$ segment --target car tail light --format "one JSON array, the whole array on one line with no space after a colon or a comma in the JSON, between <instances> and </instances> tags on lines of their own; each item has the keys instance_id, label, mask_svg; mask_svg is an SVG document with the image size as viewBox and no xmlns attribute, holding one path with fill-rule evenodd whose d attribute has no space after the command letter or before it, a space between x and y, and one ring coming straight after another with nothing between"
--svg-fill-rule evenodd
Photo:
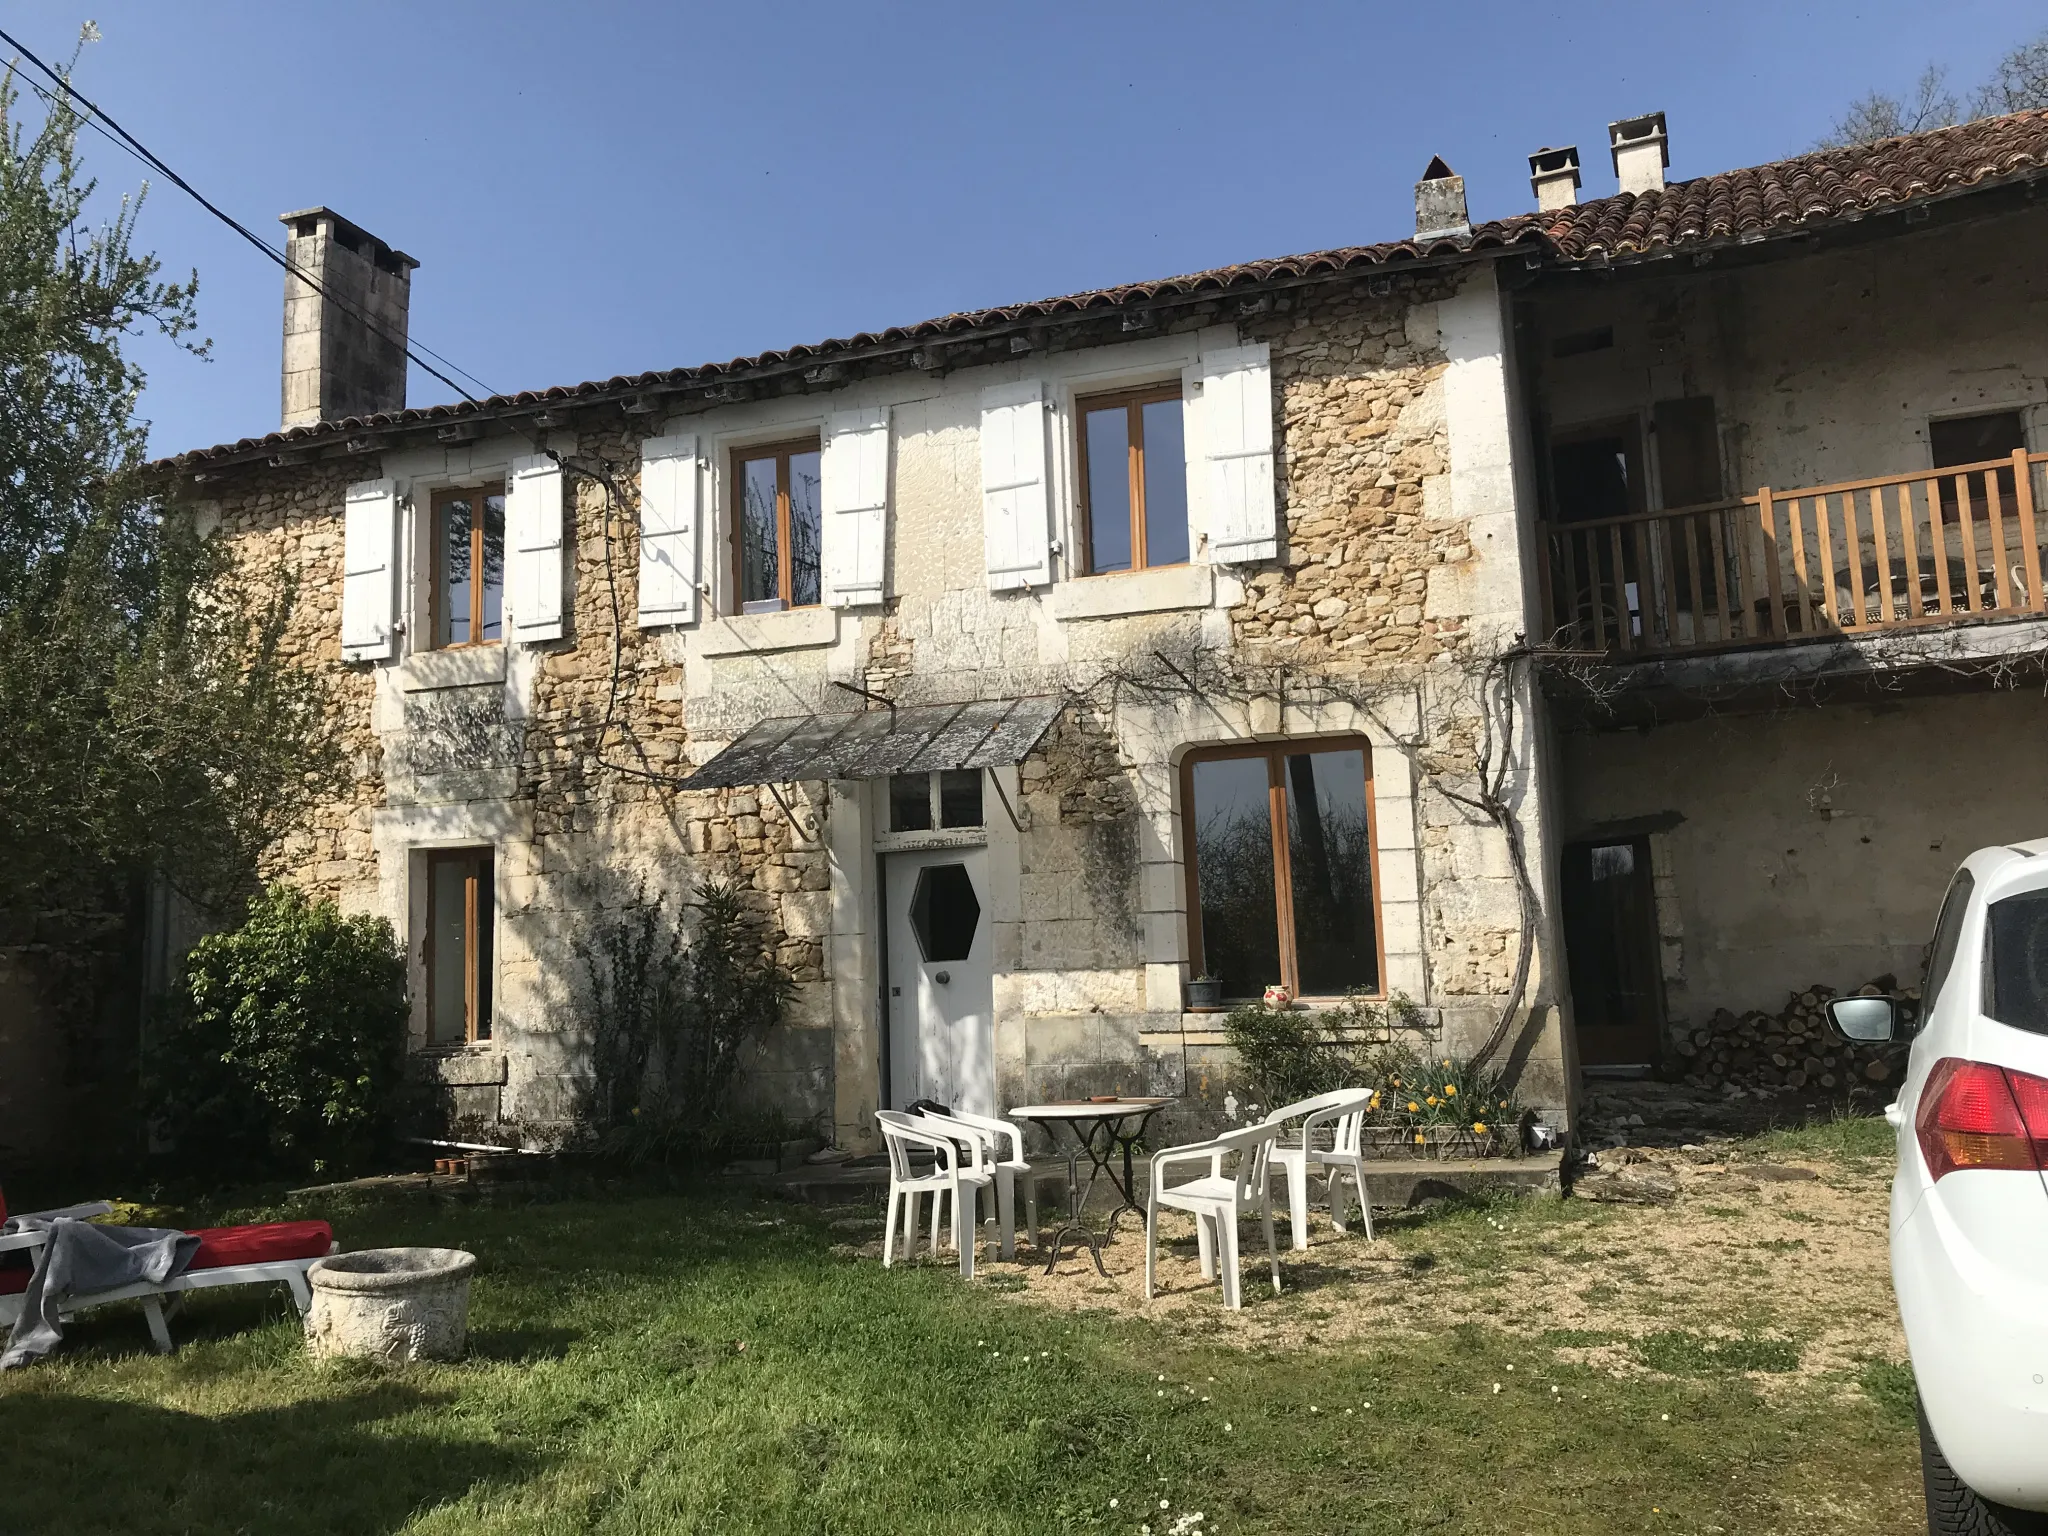
<instances>
[{"instance_id":1,"label":"car tail light","mask_svg":"<svg viewBox=\"0 0 2048 1536\"><path fill-rule=\"evenodd\" d=\"M1949 1058L1937 1062L1922 1093L1916 1124L1917 1138L1932 1178L1937 1181L1951 1172L1970 1169L2040 1171L2048 1167L2048 1079L1994 1065Z\"/></svg>"}]
</instances>

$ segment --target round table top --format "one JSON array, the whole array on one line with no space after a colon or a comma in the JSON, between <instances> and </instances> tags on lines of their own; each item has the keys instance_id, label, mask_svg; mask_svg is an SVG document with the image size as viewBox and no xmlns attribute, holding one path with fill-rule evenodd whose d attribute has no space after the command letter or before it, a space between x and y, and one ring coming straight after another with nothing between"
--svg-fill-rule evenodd
<instances>
[{"instance_id":1,"label":"round table top","mask_svg":"<svg viewBox=\"0 0 2048 1536\"><path fill-rule=\"evenodd\" d=\"M1155 1110L1177 1101L1170 1097L1121 1097L1111 1101L1082 1101L1054 1102L1013 1107L1008 1111L1009 1117L1038 1120L1117 1118Z\"/></svg>"}]
</instances>

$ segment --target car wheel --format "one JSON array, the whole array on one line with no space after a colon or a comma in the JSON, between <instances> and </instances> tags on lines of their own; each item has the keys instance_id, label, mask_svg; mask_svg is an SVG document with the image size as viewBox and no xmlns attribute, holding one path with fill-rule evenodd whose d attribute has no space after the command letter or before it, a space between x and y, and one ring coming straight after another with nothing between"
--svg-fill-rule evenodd
<instances>
[{"instance_id":1,"label":"car wheel","mask_svg":"<svg viewBox=\"0 0 2048 1536\"><path fill-rule=\"evenodd\" d=\"M1956 1475L1944 1456L1916 1399L1921 1449L1925 1502L1930 1536L2048 1536L2048 1515L2009 1508L1983 1499Z\"/></svg>"}]
</instances>

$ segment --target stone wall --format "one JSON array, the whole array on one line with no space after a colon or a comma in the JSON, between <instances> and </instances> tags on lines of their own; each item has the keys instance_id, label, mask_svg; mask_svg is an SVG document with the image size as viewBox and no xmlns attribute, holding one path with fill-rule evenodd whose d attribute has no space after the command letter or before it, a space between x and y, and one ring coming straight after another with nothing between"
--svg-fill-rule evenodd
<instances>
[{"instance_id":1,"label":"stone wall","mask_svg":"<svg viewBox=\"0 0 2048 1536\"><path fill-rule=\"evenodd\" d=\"M1472 670L1519 620L1519 552L1495 533L1499 495L1463 495L1475 399L1504 419L1505 401L1459 385L1474 327L1498 349L1498 299L1486 273L1292 291L1236 326L1189 326L1110 349L1129 371L1178 371L1206 348L1264 339L1272 348L1284 533L1274 565L1092 578L1087 609L1073 608L1068 574L1043 593L990 593L981 572L977 421L982 388L1030 372L1052 382L1103 377L1104 356L1074 354L894 382L890 600L879 608L727 619L719 506L706 508L706 618L679 631L637 628L632 478L641 434L694 431L719 465L724 431L786 436L839 395L700 408L665 421L592 412L550 435L580 463L608 462L621 495L578 475L565 508L572 602L566 638L438 672L417 658L384 667L342 667L337 649L341 487L383 472L425 506L435 485L474 483L533 445L514 437L235 474L219 489L221 524L253 567L304 572L297 654L331 671L358 778L275 849L269 868L417 932L420 847L486 841L499 850L498 1040L504 1083L461 1085L478 1114L535 1124L565 1115L577 1069L578 939L606 914L649 896L678 904L708 875L740 880L770 946L800 981L791 1021L753 1066L753 1090L801 1117L832 1116L842 1136L865 1132L878 1068L874 828L887 825L875 790L845 786L704 792L679 789L676 776L762 717L855 707L832 683L852 682L906 702L1067 692L1079 699L1012 779L1019 828L991 794L985 815L996 893L998 1017L1018 1024L1003 1082L1047 1092L1113 1078L1164 1082L1160 1040L1179 1035L1187 948L1177 764L1190 747L1257 734L1366 734L1372 744L1388 978L1460 1039L1489 1024L1512 965L1518 918L1499 833L1438 792L1469 774L1478 733ZM1202 674L1204 697L1160 691L1160 656ZM1539 1100L1563 1093L1553 1029L1532 1091ZM1174 578L1166 600L1105 605L1102 592L1154 592L1158 574ZM1068 538L1074 488L1060 481L1055 521Z\"/></svg>"},{"instance_id":2,"label":"stone wall","mask_svg":"<svg viewBox=\"0 0 2048 1536\"><path fill-rule=\"evenodd\" d=\"M218 535L232 541L241 570L253 584L289 580L296 595L281 646L287 659L325 675L329 690L328 721L348 765L350 782L344 794L313 806L298 827L270 849L260 868L265 879L286 878L319 896L348 900L375 884L377 876L371 817L384 797L384 745L373 725L377 678L367 669L342 662L338 618L342 582L343 494L346 485L371 473L368 468L345 462L242 471L214 497L198 502L202 528L217 521Z\"/></svg>"},{"instance_id":3,"label":"stone wall","mask_svg":"<svg viewBox=\"0 0 2048 1536\"><path fill-rule=\"evenodd\" d=\"M1884 973L1915 983L1943 892L1960 861L1977 848L2042 836L2037 766L2048 747L2048 721L2036 692L2023 690L1901 699L1873 706L1788 707L1775 714L1719 717L1632 731L1567 736L1564 767L1572 836L1598 836L1605 828L1651 828L1668 1016L1674 1033L1705 1026L1717 1010L1773 1012L1818 981L1847 992Z\"/></svg>"}]
</instances>

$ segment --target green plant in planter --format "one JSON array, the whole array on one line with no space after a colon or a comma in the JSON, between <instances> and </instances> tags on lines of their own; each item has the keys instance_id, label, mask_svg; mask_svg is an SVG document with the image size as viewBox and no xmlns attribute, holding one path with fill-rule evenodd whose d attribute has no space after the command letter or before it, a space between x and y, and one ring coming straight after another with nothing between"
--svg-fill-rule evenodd
<instances>
[{"instance_id":1,"label":"green plant in planter","mask_svg":"<svg viewBox=\"0 0 2048 1536\"><path fill-rule=\"evenodd\" d=\"M203 938L186 957L176 983L160 1007L148 1059L146 1092L153 1120L184 1159L216 1168L270 1166L301 1172L359 1167L385 1151L395 1131L415 1106L404 1076L407 1009L405 958L387 921L366 916L345 916L332 901L312 901L295 887L276 884L253 902L240 929Z\"/></svg>"},{"instance_id":2,"label":"green plant in planter","mask_svg":"<svg viewBox=\"0 0 2048 1536\"><path fill-rule=\"evenodd\" d=\"M1374 1089L1366 1123L1375 1130L1396 1132L1402 1145L1427 1147L1445 1144L1484 1153L1495 1149L1519 1152L1519 1129L1525 1110L1501 1071L1475 1066L1454 1056L1426 1056L1411 1045L1389 1044L1374 1051L1369 1080Z\"/></svg>"}]
</instances>

